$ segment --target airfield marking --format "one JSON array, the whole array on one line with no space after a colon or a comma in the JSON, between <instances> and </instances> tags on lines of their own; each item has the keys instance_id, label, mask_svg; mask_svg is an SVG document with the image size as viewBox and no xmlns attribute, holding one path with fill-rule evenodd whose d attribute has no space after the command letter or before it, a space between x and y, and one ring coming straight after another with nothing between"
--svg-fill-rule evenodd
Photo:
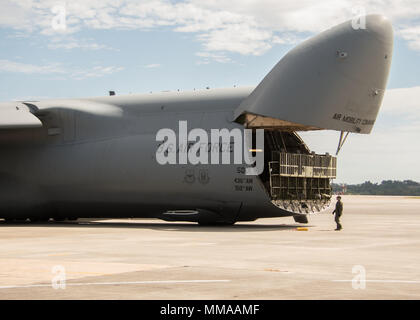
<instances>
[{"instance_id":1,"label":"airfield marking","mask_svg":"<svg viewBox=\"0 0 420 320\"><path fill-rule=\"evenodd\" d=\"M69 286L81 286L102 285L129 285L152 284L166 284L189 283L222 283L231 282L231 280L165 280L161 281L157 280L158 281L144 281L122 282L104 282L70 283L66 283L66 287ZM0 286L0 289L29 288L46 287L51 287L51 284L33 284L35 285L30 285Z\"/></svg>"}]
</instances>

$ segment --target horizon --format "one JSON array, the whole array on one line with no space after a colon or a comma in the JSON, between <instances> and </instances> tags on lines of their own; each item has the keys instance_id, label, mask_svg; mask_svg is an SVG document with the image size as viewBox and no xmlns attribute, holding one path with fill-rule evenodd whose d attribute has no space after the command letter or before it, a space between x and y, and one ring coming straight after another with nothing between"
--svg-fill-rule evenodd
<instances>
[{"instance_id":1,"label":"horizon","mask_svg":"<svg viewBox=\"0 0 420 320\"><path fill-rule=\"evenodd\" d=\"M417 184L420 184L420 182L419 182L412 180L394 180L388 179L390 180L384 179L379 182L365 181L361 183L351 184L350 184L343 182L334 182L333 180L332 184L340 185L344 184L345 185L360 185L366 183L378 184L379 185L383 183L384 182L389 182L387 181L396 182L402 182L400 183L407 182L413 182Z\"/></svg>"}]
</instances>

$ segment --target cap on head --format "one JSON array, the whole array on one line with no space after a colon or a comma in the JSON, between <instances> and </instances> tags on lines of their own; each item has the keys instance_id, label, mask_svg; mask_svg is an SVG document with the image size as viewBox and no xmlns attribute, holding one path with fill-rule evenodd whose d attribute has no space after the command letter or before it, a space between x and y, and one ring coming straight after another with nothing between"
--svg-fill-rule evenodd
<instances>
[{"instance_id":1,"label":"cap on head","mask_svg":"<svg viewBox=\"0 0 420 320\"><path fill-rule=\"evenodd\" d=\"M341 199L341 196L337 196L337 199Z\"/></svg>"}]
</instances>

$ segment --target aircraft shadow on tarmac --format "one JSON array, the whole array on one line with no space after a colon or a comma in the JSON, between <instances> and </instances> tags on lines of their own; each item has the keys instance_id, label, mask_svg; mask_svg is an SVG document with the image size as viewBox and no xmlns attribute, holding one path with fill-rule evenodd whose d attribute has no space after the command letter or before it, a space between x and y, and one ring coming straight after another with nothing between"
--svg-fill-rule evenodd
<instances>
[{"instance_id":1,"label":"aircraft shadow on tarmac","mask_svg":"<svg viewBox=\"0 0 420 320\"><path fill-rule=\"evenodd\" d=\"M91 221L65 222L49 222L41 223L19 222L8 222L0 221L0 226L5 227L9 226L14 227L33 227L70 228L106 228L147 229L167 231L198 232L239 232L266 231L286 231L296 229L301 225L287 224L238 224L227 226L203 226L193 223L140 222L132 222L132 220L128 220L127 222L117 222L101 221L97 219ZM310 228L310 225L305 225L304 228Z\"/></svg>"}]
</instances>

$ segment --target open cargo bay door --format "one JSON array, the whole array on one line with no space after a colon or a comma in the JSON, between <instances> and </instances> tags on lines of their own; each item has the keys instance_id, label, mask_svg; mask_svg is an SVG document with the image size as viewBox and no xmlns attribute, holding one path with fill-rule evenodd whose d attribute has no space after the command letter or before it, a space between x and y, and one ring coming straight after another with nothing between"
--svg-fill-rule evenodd
<instances>
[{"instance_id":1,"label":"open cargo bay door","mask_svg":"<svg viewBox=\"0 0 420 320\"><path fill-rule=\"evenodd\" d=\"M302 43L292 50L278 63L249 96L235 111L234 116L235 121L243 123L249 128L281 128L294 131L326 129L358 133L370 133L375 122L383 97L389 73L393 48L393 33L391 23L385 18L378 15L366 16L366 27L355 30L351 20L328 30Z\"/></svg>"}]
</instances>

